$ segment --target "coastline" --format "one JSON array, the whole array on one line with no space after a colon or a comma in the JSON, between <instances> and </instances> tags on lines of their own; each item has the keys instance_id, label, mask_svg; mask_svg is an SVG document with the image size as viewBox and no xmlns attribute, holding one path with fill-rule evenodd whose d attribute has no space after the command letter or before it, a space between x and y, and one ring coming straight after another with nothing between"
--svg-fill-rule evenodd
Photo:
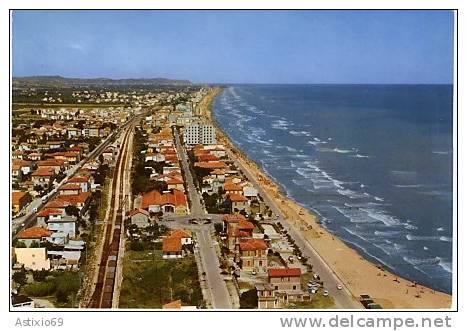
<instances>
[{"instance_id":1,"label":"coastline","mask_svg":"<svg viewBox=\"0 0 467 331\"><path fill-rule=\"evenodd\" d=\"M319 219L315 214L301 206L295 201L288 197L278 184L267 175L258 164L253 161L237 146L230 139L217 122L212 113L212 102L216 96L222 92L223 88L215 88L204 97L198 108L199 114L207 119L217 127L218 141L223 144L240 160L242 164L261 186L269 197L285 216L289 225L295 229L312 248L326 263L348 289L354 297L358 298L361 294L369 294L386 309L442 309L451 308L452 302L452 295L437 291L421 285L415 285L414 282L396 275L384 269L365 259L362 255L339 238L333 235L320 225Z\"/></svg>"}]
</instances>

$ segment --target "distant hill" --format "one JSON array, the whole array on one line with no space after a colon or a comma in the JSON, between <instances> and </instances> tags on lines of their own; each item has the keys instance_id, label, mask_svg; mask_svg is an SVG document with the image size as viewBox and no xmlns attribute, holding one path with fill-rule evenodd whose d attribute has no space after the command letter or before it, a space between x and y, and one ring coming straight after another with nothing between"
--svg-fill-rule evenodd
<instances>
[{"instance_id":1,"label":"distant hill","mask_svg":"<svg viewBox=\"0 0 467 331\"><path fill-rule=\"evenodd\" d=\"M53 87L66 86L110 86L133 85L145 85L149 86L154 85L175 85L180 86L193 84L187 80L178 80L163 78L153 78L131 79L120 79L98 78L68 78L60 76L29 76L27 77L13 77L13 87L28 86L49 86Z\"/></svg>"}]
</instances>

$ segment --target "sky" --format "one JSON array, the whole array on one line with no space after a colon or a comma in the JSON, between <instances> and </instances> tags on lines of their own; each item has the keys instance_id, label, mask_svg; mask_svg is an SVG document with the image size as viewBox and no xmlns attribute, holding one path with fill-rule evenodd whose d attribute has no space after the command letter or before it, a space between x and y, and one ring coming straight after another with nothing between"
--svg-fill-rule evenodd
<instances>
[{"instance_id":1,"label":"sky","mask_svg":"<svg viewBox=\"0 0 467 331\"><path fill-rule=\"evenodd\" d=\"M186 79L198 83L282 83L401 84L451 84L453 80L453 13L449 11L14 11L12 17L12 76L59 75L67 77L146 78L162 77L176 79Z\"/></svg>"}]
</instances>

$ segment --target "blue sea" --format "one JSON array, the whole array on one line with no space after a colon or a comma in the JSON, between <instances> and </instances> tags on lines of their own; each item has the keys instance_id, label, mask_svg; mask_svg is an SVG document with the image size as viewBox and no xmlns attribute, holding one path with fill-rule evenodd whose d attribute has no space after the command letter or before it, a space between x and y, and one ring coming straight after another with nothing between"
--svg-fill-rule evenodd
<instances>
[{"instance_id":1,"label":"blue sea","mask_svg":"<svg viewBox=\"0 0 467 331\"><path fill-rule=\"evenodd\" d=\"M216 120L233 141L238 146L281 186L288 196L317 214L325 227L371 261L385 266L396 274L448 293L452 292L453 174L453 85L234 85L226 89L214 100L213 109Z\"/></svg>"}]
</instances>

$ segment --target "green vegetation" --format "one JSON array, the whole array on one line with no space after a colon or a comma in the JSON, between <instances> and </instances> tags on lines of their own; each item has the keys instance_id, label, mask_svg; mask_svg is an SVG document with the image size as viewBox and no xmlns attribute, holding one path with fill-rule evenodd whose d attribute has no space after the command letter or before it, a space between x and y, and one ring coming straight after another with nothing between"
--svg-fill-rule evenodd
<instances>
[{"instance_id":1,"label":"green vegetation","mask_svg":"<svg viewBox=\"0 0 467 331\"><path fill-rule=\"evenodd\" d=\"M27 284L22 287L21 292L24 292L26 295L34 297L42 297L54 295L57 302L64 307L72 307L72 305L80 286L80 277L78 272L68 271L61 272L57 271L55 272L51 272L49 276L43 274L39 277L45 276L42 281L34 281L31 283Z\"/></svg>"},{"instance_id":2,"label":"green vegetation","mask_svg":"<svg viewBox=\"0 0 467 331\"><path fill-rule=\"evenodd\" d=\"M326 309L333 308L334 304L334 301L332 297L328 296L329 297L325 297L321 294L319 293L312 296L311 300L307 301L292 301L286 306L283 308L294 309Z\"/></svg>"},{"instance_id":3,"label":"green vegetation","mask_svg":"<svg viewBox=\"0 0 467 331\"><path fill-rule=\"evenodd\" d=\"M162 251L143 250L145 251L129 251L125 254L123 268L123 279L119 307L122 308L160 308L165 304L172 301L180 299L183 305L189 305L204 306L198 275L197 267L193 254L182 259L170 260L165 260L161 258Z\"/></svg>"},{"instance_id":4,"label":"green vegetation","mask_svg":"<svg viewBox=\"0 0 467 331\"><path fill-rule=\"evenodd\" d=\"M251 289L244 292L240 295L240 308L243 309L256 309L258 304L258 298L256 289Z\"/></svg>"}]
</instances>

